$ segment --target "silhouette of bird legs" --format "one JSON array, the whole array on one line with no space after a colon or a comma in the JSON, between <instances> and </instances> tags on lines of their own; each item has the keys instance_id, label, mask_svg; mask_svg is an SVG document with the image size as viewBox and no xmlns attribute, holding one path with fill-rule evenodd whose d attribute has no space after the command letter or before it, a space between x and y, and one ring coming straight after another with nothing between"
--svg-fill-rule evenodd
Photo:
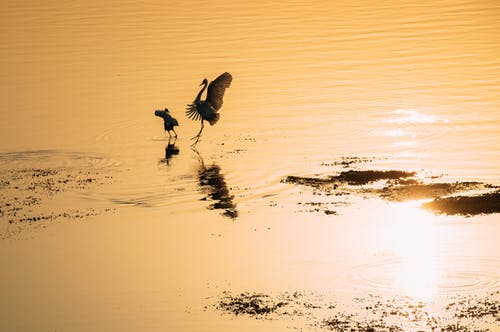
<instances>
[{"instance_id":1,"label":"silhouette of bird legs","mask_svg":"<svg viewBox=\"0 0 500 332\"><path fill-rule=\"evenodd\" d=\"M178 136L174 129L171 129L171 131L173 131L175 135L174 137L176 140ZM170 130L167 130L167 132L169 135L169 141L172 137L171 133L170 135Z\"/></svg>"},{"instance_id":2,"label":"silhouette of bird legs","mask_svg":"<svg viewBox=\"0 0 500 332\"><path fill-rule=\"evenodd\" d=\"M172 140L173 139L169 138L168 143L168 145L175 145L177 138L177 136L174 136L174 139ZM171 142L173 141L173 143Z\"/></svg>"},{"instance_id":3,"label":"silhouette of bird legs","mask_svg":"<svg viewBox=\"0 0 500 332\"><path fill-rule=\"evenodd\" d=\"M203 118L201 121L201 126L200 130L197 135L191 138L191 139L195 139L195 141L191 146L193 147L197 145L195 144L197 144L199 140L201 135L204 128Z\"/></svg>"}]
</instances>

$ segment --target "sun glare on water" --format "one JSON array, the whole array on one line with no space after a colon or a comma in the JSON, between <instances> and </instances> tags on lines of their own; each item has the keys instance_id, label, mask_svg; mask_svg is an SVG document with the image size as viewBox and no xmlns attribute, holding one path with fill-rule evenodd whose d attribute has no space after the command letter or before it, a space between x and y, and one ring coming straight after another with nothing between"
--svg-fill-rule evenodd
<instances>
[{"instance_id":1,"label":"sun glare on water","mask_svg":"<svg viewBox=\"0 0 500 332\"><path fill-rule=\"evenodd\" d=\"M392 271L391 282L391 288L401 291L404 294L422 300L430 300L437 294L439 281L443 273L440 268L437 258L439 251L437 235L437 225L432 219L431 215L415 206L415 202L399 204L394 209L394 213L391 217L391 224L386 231L385 238L387 248L396 257L397 261Z\"/></svg>"},{"instance_id":2,"label":"sun glare on water","mask_svg":"<svg viewBox=\"0 0 500 332\"><path fill-rule=\"evenodd\" d=\"M442 119L437 116L432 114L428 114L425 112L415 109L398 109L393 111L390 118L385 120L385 121L389 123L402 124L428 124L439 123L439 122L443 123L447 123L449 121L446 119Z\"/></svg>"}]
</instances>

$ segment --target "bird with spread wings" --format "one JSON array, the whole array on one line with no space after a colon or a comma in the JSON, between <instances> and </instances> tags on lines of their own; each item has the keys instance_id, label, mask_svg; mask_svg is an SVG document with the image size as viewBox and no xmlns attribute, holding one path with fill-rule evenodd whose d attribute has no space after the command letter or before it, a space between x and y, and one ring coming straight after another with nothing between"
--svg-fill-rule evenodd
<instances>
[{"instance_id":1,"label":"bird with spread wings","mask_svg":"<svg viewBox=\"0 0 500 332\"><path fill-rule=\"evenodd\" d=\"M186 113L187 117L193 120L201 120L201 128L197 135L191 139L195 139L194 146L198 142L204 127L204 121L208 121L213 126L220 118L219 110L222 106L223 102L223 98L225 91L230 85L232 81L232 74L225 72L208 84L208 80L205 78L199 86L203 85L196 98L192 104L188 104L186 108ZM201 99L202 94L207 88L208 85L208 88L205 100L203 102Z\"/></svg>"}]
</instances>

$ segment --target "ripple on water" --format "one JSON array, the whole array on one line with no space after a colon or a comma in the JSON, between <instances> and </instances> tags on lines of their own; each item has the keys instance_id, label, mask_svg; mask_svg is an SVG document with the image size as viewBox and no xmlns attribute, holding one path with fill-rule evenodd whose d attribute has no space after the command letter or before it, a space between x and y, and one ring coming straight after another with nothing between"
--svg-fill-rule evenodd
<instances>
[{"instance_id":1,"label":"ripple on water","mask_svg":"<svg viewBox=\"0 0 500 332\"><path fill-rule=\"evenodd\" d=\"M357 266L353 270L353 279L358 287L370 290L376 290L388 292L398 291L411 296L428 298L437 295L445 295L494 290L500 283L500 260L492 258L480 257L439 257L429 260L424 264L402 259L388 259Z\"/></svg>"},{"instance_id":2,"label":"ripple on water","mask_svg":"<svg viewBox=\"0 0 500 332\"><path fill-rule=\"evenodd\" d=\"M62 167L98 170L104 170L118 167L122 164L118 160L102 156L75 152L70 152L54 150L35 150L33 151L24 151L0 153L0 167L3 169L9 169L35 167Z\"/></svg>"}]
</instances>

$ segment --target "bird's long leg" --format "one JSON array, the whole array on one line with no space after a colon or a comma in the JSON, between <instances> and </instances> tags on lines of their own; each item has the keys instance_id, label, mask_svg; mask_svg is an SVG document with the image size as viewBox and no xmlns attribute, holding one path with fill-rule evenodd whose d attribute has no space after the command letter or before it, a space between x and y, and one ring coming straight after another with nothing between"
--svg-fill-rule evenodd
<instances>
[{"instance_id":1,"label":"bird's long leg","mask_svg":"<svg viewBox=\"0 0 500 332\"><path fill-rule=\"evenodd\" d=\"M174 129L171 130L174 132L175 136L176 139L178 136Z\"/></svg>"},{"instance_id":2,"label":"bird's long leg","mask_svg":"<svg viewBox=\"0 0 500 332\"><path fill-rule=\"evenodd\" d=\"M192 144L194 145L198 143L196 142L198 142L201 135L202 131L204 127L203 118L201 121L201 126L200 130L197 135L192 138L192 139L196 139L194 143Z\"/></svg>"},{"instance_id":3,"label":"bird's long leg","mask_svg":"<svg viewBox=\"0 0 500 332\"><path fill-rule=\"evenodd\" d=\"M171 135L169 130L167 130L167 132L169 136L169 141L171 139Z\"/></svg>"}]
</instances>

